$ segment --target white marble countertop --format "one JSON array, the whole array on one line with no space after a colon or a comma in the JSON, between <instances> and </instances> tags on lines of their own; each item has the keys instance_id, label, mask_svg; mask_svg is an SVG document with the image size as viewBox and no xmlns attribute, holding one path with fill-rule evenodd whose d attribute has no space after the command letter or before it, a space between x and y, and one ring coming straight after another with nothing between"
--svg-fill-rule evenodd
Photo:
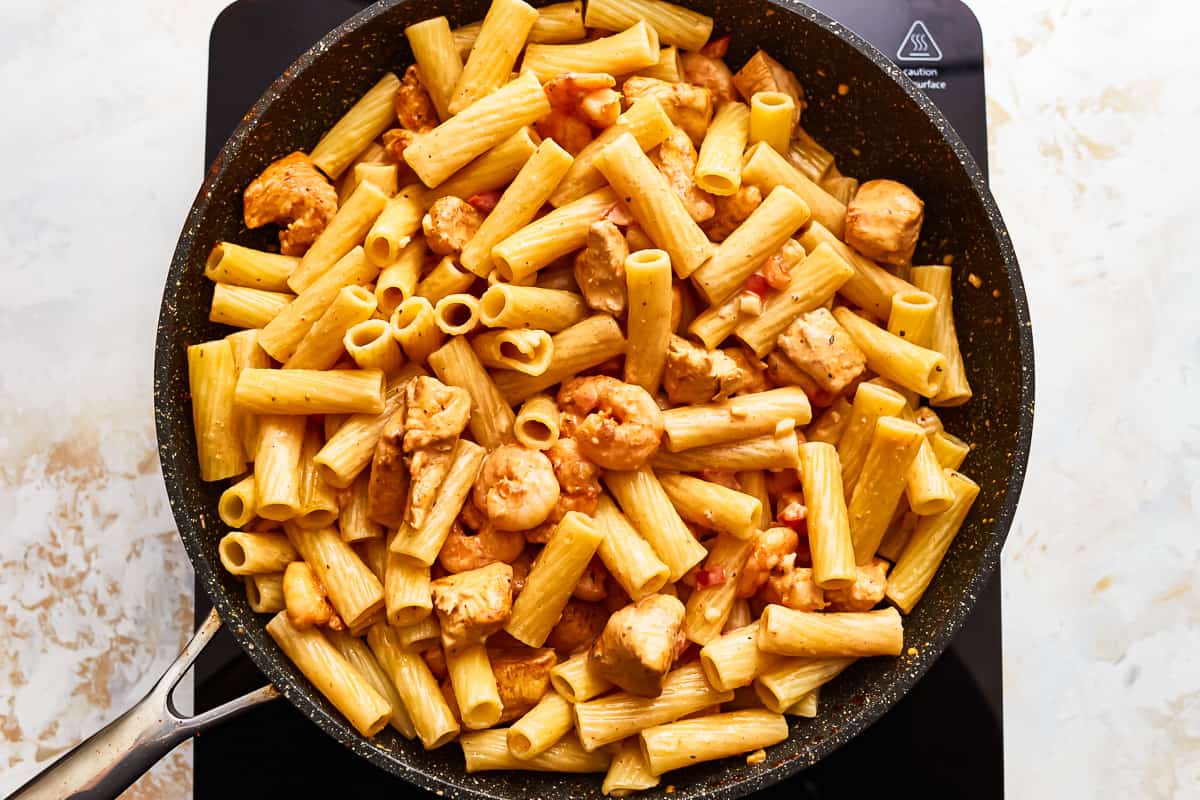
<instances>
[{"instance_id":1,"label":"white marble countertop","mask_svg":"<svg viewBox=\"0 0 1200 800\"><path fill-rule=\"evenodd\" d=\"M1191 262L1200 176L1194 145L1200 122L1200 51L1193 34L1200 13L1166 0L1082 2L1067 0L974 1L986 39L993 186L1020 254L1035 326L1038 372L1038 423L1024 496L1004 556L1005 732L1007 793L1012 798L1103 797L1193 798L1200 796L1200 471L1200 332L1200 273ZM0 131L0 151L10 154L0 192L0 237L6 290L0 299L0 586L0 796L143 694L184 640L191 623L191 571L174 531L156 460L151 401L152 351L161 285L181 223L200 181L208 29L226 0L170 4L130 0L121 3L7 4L0 14L0 80L10 113ZM129 793L135 797L189 797L190 767L185 748Z\"/></svg>"}]
</instances>

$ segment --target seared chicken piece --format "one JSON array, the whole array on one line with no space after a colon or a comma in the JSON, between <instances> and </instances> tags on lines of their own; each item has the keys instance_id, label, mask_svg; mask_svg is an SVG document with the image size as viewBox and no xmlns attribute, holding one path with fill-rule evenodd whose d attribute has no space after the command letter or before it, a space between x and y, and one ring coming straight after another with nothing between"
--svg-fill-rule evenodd
<instances>
[{"instance_id":1,"label":"seared chicken piece","mask_svg":"<svg viewBox=\"0 0 1200 800\"><path fill-rule=\"evenodd\" d=\"M766 91L779 92L790 95L794 102L793 126L799 123L801 113L805 105L804 94L800 83L793 73L760 49L732 79L734 85L747 104L755 93Z\"/></svg>"},{"instance_id":2,"label":"seared chicken piece","mask_svg":"<svg viewBox=\"0 0 1200 800\"><path fill-rule=\"evenodd\" d=\"M753 393L764 391L770 388L764 376L766 365L745 347L738 346L720 349L722 352L737 364L742 376L740 389L735 390L737 394Z\"/></svg>"},{"instance_id":3,"label":"seared chicken piece","mask_svg":"<svg viewBox=\"0 0 1200 800\"><path fill-rule=\"evenodd\" d=\"M826 598L832 611L863 612L873 609L884 597L887 581L886 577L890 564L882 558L874 557L869 564L856 566L856 579L849 587L827 591Z\"/></svg>"},{"instance_id":4,"label":"seared chicken piece","mask_svg":"<svg viewBox=\"0 0 1200 800\"><path fill-rule=\"evenodd\" d=\"M512 567L498 561L488 566L438 579L431 583L433 604L439 618L444 645L453 651L466 646L483 643L487 636L499 630L509 620L512 603Z\"/></svg>"},{"instance_id":5,"label":"seared chicken piece","mask_svg":"<svg viewBox=\"0 0 1200 800\"><path fill-rule=\"evenodd\" d=\"M923 224L924 203L910 188L899 182L888 180L873 180L862 184L848 206L845 221L845 241L868 258L893 266L908 266L911 262Z\"/></svg>"},{"instance_id":6,"label":"seared chicken piece","mask_svg":"<svg viewBox=\"0 0 1200 800\"><path fill-rule=\"evenodd\" d=\"M707 351L678 336L673 335L670 340L664 379L664 387L670 400L673 405L705 403L727 399L742 389L747 379L737 361L721 350Z\"/></svg>"},{"instance_id":7,"label":"seared chicken piece","mask_svg":"<svg viewBox=\"0 0 1200 800\"><path fill-rule=\"evenodd\" d=\"M411 144L416 134L412 131L401 128L396 128L385 131L382 136L383 145L389 156L400 165L407 166L403 158L405 149Z\"/></svg>"},{"instance_id":8,"label":"seared chicken piece","mask_svg":"<svg viewBox=\"0 0 1200 800\"><path fill-rule=\"evenodd\" d=\"M423 218L422 225L428 247L433 252L442 256L457 255L475 234L485 218L476 208L460 198L451 195L435 200Z\"/></svg>"},{"instance_id":9,"label":"seared chicken piece","mask_svg":"<svg viewBox=\"0 0 1200 800\"><path fill-rule=\"evenodd\" d=\"M701 143L713 116L714 107L713 94L709 89L684 82L673 83L652 78L635 76L626 80L622 87L622 93L629 103L641 98L652 97L659 101L664 111L674 124L682 128L695 144Z\"/></svg>"},{"instance_id":10,"label":"seared chicken piece","mask_svg":"<svg viewBox=\"0 0 1200 800\"><path fill-rule=\"evenodd\" d=\"M410 65L405 73L395 99L395 110L400 126L411 131L423 131L431 129L440 123L432 100L422 83L416 65Z\"/></svg>"},{"instance_id":11,"label":"seared chicken piece","mask_svg":"<svg viewBox=\"0 0 1200 800\"><path fill-rule=\"evenodd\" d=\"M715 58L699 52L680 54L685 80L689 83L709 89L713 96L716 106L720 106L721 103L736 99L732 73L721 58Z\"/></svg>"},{"instance_id":12,"label":"seared chicken piece","mask_svg":"<svg viewBox=\"0 0 1200 800\"><path fill-rule=\"evenodd\" d=\"M762 192L754 185L742 185L735 194L715 198L715 214L704 227L705 232L713 242L721 242L740 226L763 201Z\"/></svg>"},{"instance_id":13,"label":"seared chicken piece","mask_svg":"<svg viewBox=\"0 0 1200 800\"><path fill-rule=\"evenodd\" d=\"M694 176L698 156L696 150L687 134L677 126L668 137L650 153L651 160L666 178L677 196L680 198L692 219L699 224L712 218L716 212L712 196L697 186Z\"/></svg>"},{"instance_id":14,"label":"seared chicken piece","mask_svg":"<svg viewBox=\"0 0 1200 800\"><path fill-rule=\"evenodd\" d=\"M409 472L403 455L406 409L402 399L385 425L375 448L368 483L368 515L373 521L390 528L398 528L403 524L406 502L409 491Z\"/></svg>"},{"instance_id":15,"label":"seared chicken piece","mask_svg":"<svg viewBox=\"0 0 1200 800\"><path fill-rule=\"evenodd\" d=\"M498 725L515 720L533 708L550 687L550 671L557 663L556 653L551 648L506 648L489 650L489 657L503 709Z\"/></svg>"},{"instance_id":16,"label":"seared chicken piece","mask_svg":"<svg viewBox=\"0 0 1200 800\"><path fill-rule=\"evenodd\" d=\"M632 694L650 697L661 695L663 679L672 666L683 639L682 627L685 610L683 605L677 598L667 595L653 594L614 613L590 651L590 659L600 673L611 682Z\"/></svg>"},{"instance_id":17,"label":"seared chicken piece","mask_svg":"<svg viewBox=\"0 0 1200 800\"><path fill-rule=\"evenodd\" d=\"M462 388L447 386L431 376L418 376L406 385L404 450L408 457L409 474L411 479L408 498L408 523L418 527L424 523L437 492L451 465L454 445L469 419L471 410L469 394Z\"/></svg>"},{"instance_id":18,"label":"seared chicken piece","mask_svg":"<svg viewBox=\"0 0 1200 800\"><path fill-rule=\"evenodd\" d=\"M585 569L573 592L573 597L582 600L592 602L597 602L607 599L607 581L609 574L598 556L594 556Z\"/></svg>"},{"instance_id":19,"label":"seared chicken piece","mask_svg":"<svg viewBox=\"0 0 1200 800\"><path fill-rule=\"evenodd\" d=\"M547 638L546 644L559 652L571 655L591 646L604 628L608 615L604 606L571 598L564 608L559 620Z\"/></svg>"},{"instance_id":20,"label":"seared chicken piece","mask_svg":"<svg viewBox=\"0 0 1200 800\"><path fill-rule=\"evenodd\" d=\"M767 355L767 376L771 383L777 387L790 386L796 386L803 389L814 406L825 407L831 404L834 399L832 395L820 388L812 378L798 367L784 354L778 348Z\"/></svg>"},{"instance_id":21,"label":"seared chicken piece","mask_svg":"<svg viewBox=\"0 0 1200 800\"><path fill-rule=\"evenodd\" d=\"M803 567L794 567L795 554L787 554L780 565L772 571L763 590L764 600L769 603L781 604L789 608L800 611L820 611L827 606L825 592L813 581L813 569Z\"/></svg>"},{"instance_id":22,"label":"seared chicken piece","mask_svg":"<svg viewBox=\"0 0 1200 800\"><path fill-rule=\"evenodd\" d=\"M305 153L296 151L270 164L246 189L243 196L244 221L248 229L256 228L271 223L287 226L279 232L281 252L285 255L303 255L324 229L337 210L338 202L337 191L324 175L319 172Z\"/></svg>"},{"instance_id":23,"label":"seared chicken piece","mask_svg":"<svg viewBox=\"0 0 1200 800\"><path fill-rule=\"evenodd\" d=\"M574 264L574 276L586 303L590 308L617 316L625 313L627 298L624 263L629 253L629 247L619 228L611 221L601 220L592 224L588 232L586 248L576 256Z\"/></svg>"},{"instance_id":24,"label":"seared chicken piece","mask_svg":"<svg viewBox=\"0 0 1200 800\"><path fill-rule=\"evenodd\" d=\"M866 367L865 356L848 333L827 309L819 308L799 316L778 339L777 346L795 366L812 378L821 389L836 396L864 374Z\"/></svg>"}]
</instances>

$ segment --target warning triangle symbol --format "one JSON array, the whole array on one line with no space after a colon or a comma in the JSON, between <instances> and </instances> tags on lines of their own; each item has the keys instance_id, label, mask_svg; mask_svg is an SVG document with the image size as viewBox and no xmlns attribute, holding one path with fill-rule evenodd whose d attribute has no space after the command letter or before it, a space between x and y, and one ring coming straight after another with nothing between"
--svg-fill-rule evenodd
<instances>
[{"instance_id":1,"label":"warning triangle symbol","mask_svg":"<svg viewBox=\"0 0 1200 800\"><path fill-rule=\"evenodd\" d=\"M943 54L939 46L924 22L920 20L915 20L902 42L897 53L898 60L905 61L928 61L933 62L942 60Z\"/></svg>"}]
</instances>

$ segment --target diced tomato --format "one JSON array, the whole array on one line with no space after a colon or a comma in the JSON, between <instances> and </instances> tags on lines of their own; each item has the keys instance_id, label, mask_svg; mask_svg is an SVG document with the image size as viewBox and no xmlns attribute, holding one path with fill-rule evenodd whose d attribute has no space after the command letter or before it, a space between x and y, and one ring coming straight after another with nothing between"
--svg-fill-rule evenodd
<instances>
[{"instance_id":1,"label":"diced tomato","mask_svg":"<svg viewBox=\"0 0 1200 800\"><path fill-rule=\"evenodd\" d=\"M722 59L726 56L732 36L728 34L721 37L711 40L703 46L699 52L703 55L712 58Z\"/></svg>"},{"instance_id":2,"label":"diced tomato","mask_svg":"<svg viewBox=\"0 0 1200 800\"><path fill-rule=\"evenodd\" d=\"M696 584L697 588L708 588L723 585L727 578L723 565L718 565L714 567L701 569L696 576Z\"/></svg>"},{"instance_id":3,"label":"diced tomato","mask_svg":"<svg viewBox=\"0 0 1200 800\"><path fill-rule=\"evenodd\" d=\"M769 292L771 287L765 277L759 273L755 273L748 278L745 285L746 290L765 298Z\"/></svg>"},{"instance_id":4,"label":"diced tomato","mask_svg":"<svg viewBox=\"0 0 1200 800\"><path fill-rule=\"evenodd\" d=\"M502 193L494 189L471 196L467 202L482 213L490 213L496 206Z\"/></svg>"}]
</instances>

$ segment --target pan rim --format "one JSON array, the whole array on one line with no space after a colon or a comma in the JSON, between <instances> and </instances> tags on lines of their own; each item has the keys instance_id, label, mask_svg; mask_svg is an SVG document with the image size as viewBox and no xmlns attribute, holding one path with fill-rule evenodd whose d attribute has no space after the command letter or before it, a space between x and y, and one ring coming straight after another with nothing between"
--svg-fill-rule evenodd
<instances>
[{"instance_id":1,"label":"pan rim","mask_svg":"<svg viewBox=\"0 0 1200 800\"><path fill-rule=\"evenodd\" d=\"M1004 496L975 570L965 586L963 596L926 647L910 661L903 678L883 702L866 704L851 716L840 732L809 748L811 758L796 758L738 776L714 789L678 788L677 797L736 798L783 780L822 759L874 723L920 680L949 644L975 606L975 602L998 567L1000 551L1009 533L1023 486L1032 436L1034 412L1034 354L1032 328L1024 286L1012 241L988 185L972 154L936 105L892 61L856 33L811 6L787 0L765 0L778 11L801 18L848 44L896 84L933 124L967 176L991 224L991 231L1004 263L1013 300L1021 368L1017 438ZM178 434L169 414L163 413L172 374L162 345L171 326L167 306L176 296L192 243L190 233L207 216L214 189L227 163L254 134L262 117L308 66L346 37L376 18L412 0L380 0L334 28L295 60L265 91L221 148L209 169L190 209L169 268L157 329L154 392L156 433L168 499L187 553L208 595L224 620L239 618L221 584L217 565L181 531L185 526L197 527L182 504L182 482L189 479L168 468L167 454ZM246 629L231 624L231 632L241 648L290 703L333 738L374 765L430 791L453 797L505 798L481 785L465 786L408 761L405 756L358 737L348 723L313 700L314 690L285 673L266 649L255 645Z\"/></svg>"}]
</instances>

